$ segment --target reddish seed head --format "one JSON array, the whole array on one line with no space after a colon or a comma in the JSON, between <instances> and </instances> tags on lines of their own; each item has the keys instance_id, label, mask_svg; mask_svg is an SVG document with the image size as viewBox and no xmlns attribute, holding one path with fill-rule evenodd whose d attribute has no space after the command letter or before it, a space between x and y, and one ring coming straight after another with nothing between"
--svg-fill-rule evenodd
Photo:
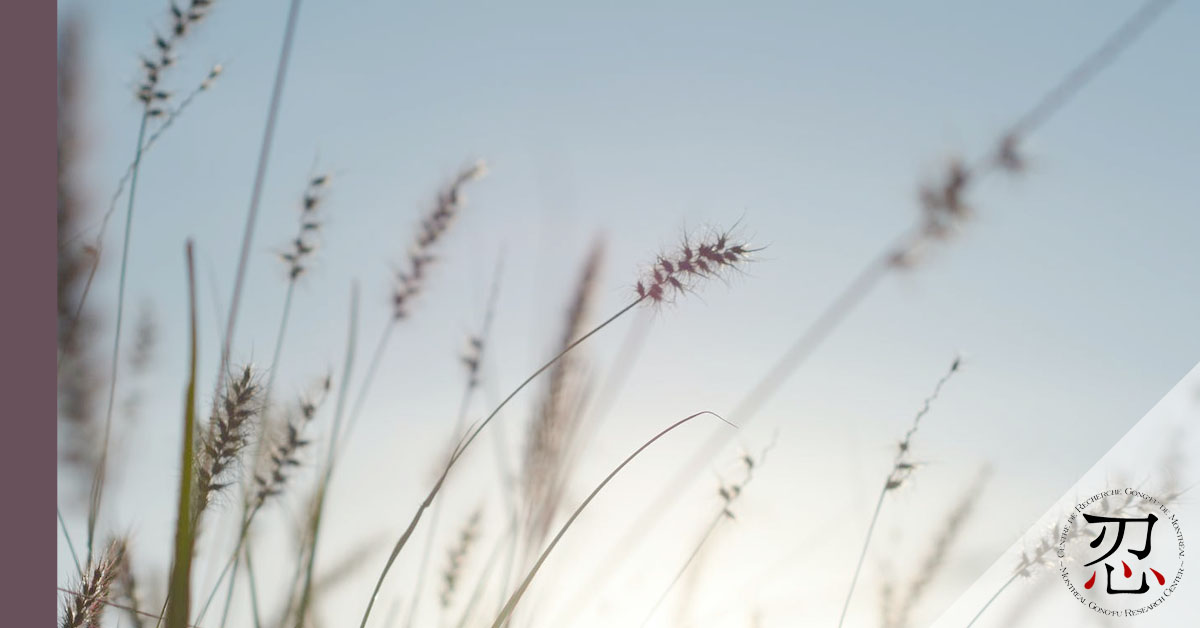
<instances>
[{"instance_id":1,"label":"reddish seed head","mask_svg":"<svg viewBox=\"0 0 1200 628\"><path fill-rule=\"evenodd\" d=\"M695 282L703 278L719 274L722 270L733 267L746 260L751 250L741 244L729 245L730 234L722 232L711 236L695 245L686 239L678 251L671 255L661 255L635 286L639 298L660 302L666 299L669 293L680 293L690 290Z\"/></svg>"}]
</instances>

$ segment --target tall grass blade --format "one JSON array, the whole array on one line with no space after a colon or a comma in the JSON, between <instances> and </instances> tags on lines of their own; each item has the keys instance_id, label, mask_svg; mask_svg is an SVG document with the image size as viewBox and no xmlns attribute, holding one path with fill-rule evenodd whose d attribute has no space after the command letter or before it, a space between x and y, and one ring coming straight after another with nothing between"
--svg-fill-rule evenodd
<instances>
[{"instance_id":1,"label":"tall grass blade","mask_svg":"<svg viewBox=\"0 0 1200 628\"><path fill-rule=\"evenodd\" d=\"M189 300L189 349L188 378L185 395L183 440L180 463L180 478L173 562L168 595L169 599L166 617L166 628L187 628L190 603L190 578L194 535L192 511L193 505L192 489L194 484L193 474L195 447L196 421L197 319L196 290L193 245L190 239L186 246Z\"/></svg>"}]
</instances>

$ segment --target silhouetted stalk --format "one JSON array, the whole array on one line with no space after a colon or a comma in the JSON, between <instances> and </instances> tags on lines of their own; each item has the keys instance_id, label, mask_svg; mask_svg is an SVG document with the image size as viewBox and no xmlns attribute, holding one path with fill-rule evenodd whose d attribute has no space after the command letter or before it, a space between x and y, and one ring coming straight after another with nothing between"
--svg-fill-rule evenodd
<instances>
[{"instance_id":1,"label":"silhouetted stalk","mask_svg":"<svg viewBox=\"0 0 1200 628\"><path fill-rule=\"evenodd\" d=\"M565 348L535 371L520 384L493 410L475 428L451 457L439 478L429 493L419 506L410 523L395 545L375 585L360 623L360 628L365 628L376 599L388 572L415 529L425 511L431 506L454 465L478 435L504 407L510 401L530 383L553 365L570 351L596 333L603 329L649 297L640 296Z\"/></svg>"},{"instance_id":2,"label":"silhouetted stalk","mask_svg":"<svg viewBox=\"0 0 1200 628\"><path fill-rule=\"evenodd\" d=\"M491 628L499 628L508 621L520 600L545 561L569 528L583 511L606 485L643 451L671 431L702 415L711 415L727 423L722 417L709 411L701 411L678 421L660 432L643 444L616 467L602 480L576 509L564 524L539 557L520 585L507 602L499 615L493 623Z\"/></svg>"},{"instance_id":3,"label":"silhouetted stalk","mask_svg":"<svg viewBox=\"0 0 1200 628\"><path fill-rule=\"evenodd\" d=\"M722 481L717 492L722 500L722 505L684 563L676 573L648 613L641 626L648 624L658 609L701 552L723 519L734 519L732 508L734 502L740 498L745 487L753 480L756 469L766 462L767 455L777 442L777 435L762 451L757 458L748 453L743 453L740 460L744 466L745 477L740 481L726 484Z\"/></svg>"},{"instance_id":4,"label":"silhouetted stalk","mask_svg":"<svg viewBox=\"0 0 1200 628\"><path fill-rule=\"evenodd\" d=\"M224 328L225 337L222 350L217 390L220 390L229 362L241 296L250 255L262 191L264 187L272 145L297 23L302 0L291 0L285 26L284 36L267 114L267 118L259 154L237 267L227 322Z\"/></svg>"},{"instance_id":5,"label":"silhouetted stalk","mask_svg":"<svg viewBox=\"0 0 1200 628\"><path fill-rule=\"evenodd\" d=\"M893 466L886 478L873 512L841 613L837 627L842 628L870 543L871 539L885 499L888 493L901 487L916 467L908 458L911 448L911 440L921 426L921 420L931 410L932 404L940 395L944 386L959 369L962 360L956 357L945 374L937 382L932 392L925 399L921 409L917 412L911 425L900 442L893 462Z\"/></svg>"},{"instance_id":6,"label":"silhouetted stalk","mask_svg":"<svg viewBox=\"0 0 1200 628\"><path fill-rule=\"evenodd\" d=\"M882 507L885 498L890 489L886 486L881 490L871 518L860 554L853 574L848 592L839 618L838 625L839 628L843 625L858 578L868 550L870 541Z\"/></svg>"},{"instance_id":7,"label":"silhouetted stalk","mask_svg":"<svg viewBox=\"0 0 1200 628\"><path fill-rule=\"evenodd\" d=\"M433 546L440 517L442 501L438 501L433 507L430 517L426 542L419 561L412 602L409 606L404 626L411 628L415 619L424 583L425 576ZM474 387L469 383L461 398L456 424L464 422L467 411Z\"/></svg>"},{"instance_id":8,"label":"silhouetted stalk","mask_svg":"<svg viewBox=\"0 0 1200 628\"><path fill-rule=\"evenodd\" d=\"M102 244L110 218L115 213L126 184L131 182L136 183L136 173L140 167L140 159L188 108L200 92L206 91L223 69L218 63L210 72L207 78L183 99L177 107L168 114L161 125L142 142L140 151L135 151L135 158L129 165L118 183L117 189L111 198L109 206L101 221L90 269L78 302L64 338L63 346L70 346L95 279L103 249ZM73 243L85 234L86 230L64 240L60 246L65 246ZM61 368L64 352L60 351L58 358L58 368ZM151 108L147 104L146 113Z\"/></svg>"},{"instance_id":9,"label":"silhouetted stalk","mask_svg":"<svg viewBox=\"0 0 1200 628\"><path fill-rule=\"evenodd\" d=\"M975 174L975 180L998 169L1019 170L1022 164L1017 150L1019 143L1043 126L1103 70L1119 57L1175 0L1149 0L1038 100L1035 105L1019 116L997 143L998 147L973 169L963 171ZM742 403L752 410L748 415L735 411L728 414L742 425L749 423L763 403L772 396L783 382L876 285L891 268L898 267L896 253L906 251L914 242L914 235L906 232L864 269L774 366ZM712 450L727 443L723 435L717 434L677 474L674 479L638 517L622 538L621 547L635 549L657 519L684 493L683 488L712 456ZM585 601L596 592L622 559L635 552L628 551L618 555L612 555L576 597Z\"/></svg>"},{"instance_id":10,"label":"silhouetted stalk","mask_svg":"<svg viewBox=\"0 0 1200 628\"><path fill-rule=\"evenodd\" d=\"M190 605L190 578L195 539L193 510L195 505L193 495L195 451L194 440L197 433L195 415L197 369L197 325L196 286L192 243L189 239L186 247L189 297L189 345L188 378L186 389L177 517L171 575L169 579L165 618L167 628L183 628L188 625L188 617Z\"/></svg>"},{"instance_id":11,"label":"silhouetted stalk","mask_svg":"<svg viewBox=\"0 0 1200 628\"><path fill-rule=\"evenodd\" d=\"M726 518L726 514L723 510L714 517L684 563L680 568L647 614L640 626L646 626L654 616L658 609L690 566L700 554L703 548L722 520Z\"/></svg>"},{"instance_id":12,"label":"silhouetted stalk","mask_svg":"<svg viewBox=\"0 0 1200 628\"><path fill-rule=\"evenodd\" d=\"M509 527L502 536L497 538L496 543L480 573L479 578L457 624L457 628L465 628L474 610L486 589L487 583L490 579L493 570L497 565L502 551L508 547L515 545L517 540L518 523L514 516L510 521Z\"/></svg>"},{"instance_id":13,"label":"silhouetted stalk","mask_svg":"<svg viewBox=\"0 0 1200 628\"><path fill-rule=\"evenodd\" d=\"M267 384L264 390L264 409L270 409L270 403L290 314L296 282L296 277L289 278L271 362L269 367ZM259 507L254 507L251 513L249 500L243 498L242 520L246 523L241 527L232 558L232 570L229 575L229 580L219 626L223 628L227 621L237 577L242 550L247 542L250 524ZM225 572L223 571L214 587L214 591L220 587ZM260 438L257 448L260 455L265 440ZM197 621L201 621L204 612ZM208 597L211 602L212 595Z\"/></svg>"},{"instance_id":14,"label":"silhouetted stalk","mask_svg":"<svg viewBox=\"0 0 1200 628\"><path fill-rule=\"evenodd\" d=\"M455 439L460 437L472 399L479 386L479 370L485 351L489 344L489 333L495 312L495 307L499 292L500 281L503 265L502 260L496 266L482 325L478 334L470 339L473 353L463 359L467 364L467 379L460 403L452 434ZM412 604L410 604L405 625L411 627L415 619L419 604L430 557L435 540L443 502L439 501L435 504L430 518L429 531L419 565L415 584Z\"/></svg>"},{"instance_id":15,"label":"silhouetted stalk","mask_svg":"<svg viewBox=\"0 0 1200 628\"><path fill-rule=\"evenodd\" d=\"M892 267L893 252L897 245L890 245L864 268L838 295L742 400L729 415L742 427L750 422L763 403L778 391L790 373L809 357L863 299L871 293ZM567 611L569 616L581 609L602 589L602 584L625 558L631 555L659 516L684 492L684 488L700 474L700 470L728 443L728 436L722 431L714 434L672 477L666 486L626 531L617 546L631 549L626 552L610 553L602 565L572 599ZM907 242L912 238L906 233L897 243Z\"/></svg>"}]
</instances>

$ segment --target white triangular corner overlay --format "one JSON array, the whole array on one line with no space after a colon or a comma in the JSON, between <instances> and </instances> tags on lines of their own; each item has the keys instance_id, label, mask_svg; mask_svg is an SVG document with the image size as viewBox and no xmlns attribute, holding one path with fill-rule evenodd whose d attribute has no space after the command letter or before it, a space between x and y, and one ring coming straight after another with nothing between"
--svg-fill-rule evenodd
<instances>
[{"instance_id":1,"label":"white triangular corner overlay","mask_svg":"<svg viewBox=\"0 0 1200 628\"><path fill-rule=\"evenodd\" d=\"M1200 611L1200 563L1190 558L1194 548L1200 552L1200 491L1188 491L1200 482L1200 461L1192 460L1192 452L1200 452L1200 367L1199 363L1123 436L1076 484L1064 495L935 622L933 628L1018 628L1078 626L1148 627L1153 626L1194 626ZM1121 495L1110 500L1123 504L1127 486L1155 496L1183 492L1166 504L1177 519L1185 545L1183 558L1177 558L1176 531L1161 522L1155 531L1155 551L1183 562L1180 581L1170 596L1147 612L1133 616L1105 616L1088 606L1094 602L1106 608L1109 599L1119 606L1130 606L1135 599L1151 605L1165 591L1163 586L1139 597L1127 595L1109 597L1100 585L1074 595L1062 575L1056 546L1075 506L1104 491L1118 490ZM1024 555L1034 556L1046 543L1052 547L1028 573L1015 575ZM1164 458L1164 451L1175 452Z\"/></svg>"}]
</instances>

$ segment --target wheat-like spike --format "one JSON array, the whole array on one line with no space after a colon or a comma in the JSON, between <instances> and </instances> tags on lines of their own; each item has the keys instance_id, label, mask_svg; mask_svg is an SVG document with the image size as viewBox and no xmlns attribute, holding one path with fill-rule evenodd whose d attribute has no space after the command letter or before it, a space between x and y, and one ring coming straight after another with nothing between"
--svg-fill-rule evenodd
<instances>
[{"instance_id":1,"label":"wheat-like spike","mask_svg":"<svg viewBox=\"0 0 1200 628\"><path fill-rule=\"evenodd\" d=\"M310 178L301 200L300 222L298 232L289 244L287 250L279 256L287 264L289 280L296 281L307 269L307 261L315 253L322 224L318 211L322 205L328 190L330 174L320 174Z\"/></svg>"},{"instance_id":2,"label":"wheat-like spike","mask_svg":"<svg viewBox=\"0 0 1200 628\"><path fill-rule=\"evenodd\" d=\"M478 162L461 171L439 194L433 207L419 222L417 235L409 251L404 267L395 272L392 300L394 319L402 319L408 315L410 304L421 291L425 281L427 268L434 261L433 249L457 216L464 200L463 189L468 182L479 179L486 174L486 164Z\"/></svg>"},{"instance_id":3,"label":"wheat-like spike","mask_svg":"<svg viewBox=\"0 0 1200 628\"><path fill-rule=\"evenodd\" d=\"M664 290L660 284L656 291L658 298L654 299L650 292L654 285L638 282L638 297L626 304L602 322L581 335L525 378L483 418L476 422L465 436L443 469L439 478L419 505L408 525L397 540L376 581L359 625L365 628L384 582L393 565L412 535L424 514L434 502L453 467L479 435L507 404L542 374L551 368L575 348L647 300L652 302L661 301ZM714 242L723 237L725 244L709 251L710 253L720 250L725 261L717 270L735 266L754 251L741 244L728 244L728 234L714 236ZM509 600L514 606L520 594ZM689 274L697 277L697 271ZM727 257L724 252L732 254Z\"/></svg>"},{"instance_id":4,"label":"wheat-like spike","mask_svg":"<svg viewBox=\"0 0 1200 628\"><path fill-rule=\"evenodd\" d=\"M840 628L844 623L871 540L872 536L886 497L889 493L901 487L917 466L909 457L912 438L920 428L922 418L931 410L932 404L940 395L945 384L960 370L961 358L956 356L947 371L937 382L933 390L925 399L921 408L915 415L912 423L900 443L891 469L879 494L874 510L867 528L866 536L860 553L842 609L838 624Z\"/></svg>"},{"instance_id":5,"label":"wheat-like spike","mask_svg":"<svg viewBox=\"0 0 1200 628\"><path fill-rule=\"evenodd\" d=\"M521 478L528 518L526 532L533 546L542 540L560 507L565 485L567 459L579 425L579 400L582 395L581 367L582 361L578 353L571 353L559 360L550 371L544 395L537 409L537 413L530 425L525 448ZM567 309L566 321L558 346L561 351L584 332L595 297L603 254L603 245L598 241L590 251Z\"/></svg>"},{"instance_id":6,"label":"wheat-like spike","mask_svg":"<svg viewBox=\"0 0 1200 628\"><path fill-rule=\"evenodd\" d=\"M480 535L482 516L482 508L477 508L470 516L461 529L455 542L448 550L447 563L442 573L442 587L439 597L442 608L447 610L451 605L465 566L465 562Z\"/></svg>"},{"instance_id":7,"label":"wheat-like spike","mask_svg":"<svg viewBox=\"0 0 1200 628\"><path fill-rule=\"evenodd\" d=\"M687 236L673 253L660 255L635 284L637 296L655 303L660 303L680 294L693 290L699 281L719 276L749 260L752 254L760 250L749 247L746 243L735 240L731 231L721 231L708 234L698 242L693 243Z\"/></svg>"},{"instance_id":8,"label":"wheat-like spike","mask_svg":"<svg viewBox=\"0 0 1200 628\"><path fill-rule=\"evenodd\" d=\"M255 476L254 508L260 507L269 499L278 495L282 492L289 478L288 470L301 464L297 454L310 443L304 436L305 429L314 419L316 414L331 390L332 378L328 375L322 381L317 391L300 399L296 415L284 424L285 432L277 443L272 447L267 455L266 468Z\"/></svg>"},{"instance_id":9,"label":"wheat-like spike","mask_svg":"<svg viewBox=\"0 0 1200 628\"><path fill-rule=\"evenodd\" d=\"M193 26L205 18L212 4L211 0L191 0L185 8L170 2L170 25L167 33L154 35L152 54L141 56L142 80L137 89L136 96L145 106L150 117L158 117L166 114L165 104L171 99L172 93L161 88L161 82L164 71L175 64L175 51L179 43L190 31ZM210 79L215 77L210 74Z\"/></svg>"},{"instance_id":10,"label":"wheat-like spike","mask_svg":"<svg viewBox=\"0 0 1200 628\"><path fill-rule=\"evenodd\" d=\"M912 424L899 444L893 467L889 473L885 485L885 492L898 489L918 466L909 456L912 438L919 429L921 420L931 409L932 403L938 398L944 385L960 369L962 362L961 357L956 357L947 371L935 386L932 393L925 399L922 407L915 416Z\"/></svg>"},{"instance_id":11,"label":"wheat-like spike","mask_svg":"<svg viewBox=\"0 0 1200 628\"><path fill-rule=\"evenodd\" d=\"M62 628L98 628L114 582L124 560L124 543L120 541L113 541L97 563L86 571L77 589L67 602L63 619L61 623Z\"/></svg>"},{"instance_id":12,"label":"wheat-like spike","mask_svg":"<svg viewBox=\"0 0 1200 628\"><path fill-rule=\"evenodd\" d=\"M234 482L230 476L242 450L248 444L254 421L261 411L261 389L251 366L245 366L239 377L230 377L204 433L198 440L194 517L198 517L215 495Z\"/></svg>"}]
</instances>

